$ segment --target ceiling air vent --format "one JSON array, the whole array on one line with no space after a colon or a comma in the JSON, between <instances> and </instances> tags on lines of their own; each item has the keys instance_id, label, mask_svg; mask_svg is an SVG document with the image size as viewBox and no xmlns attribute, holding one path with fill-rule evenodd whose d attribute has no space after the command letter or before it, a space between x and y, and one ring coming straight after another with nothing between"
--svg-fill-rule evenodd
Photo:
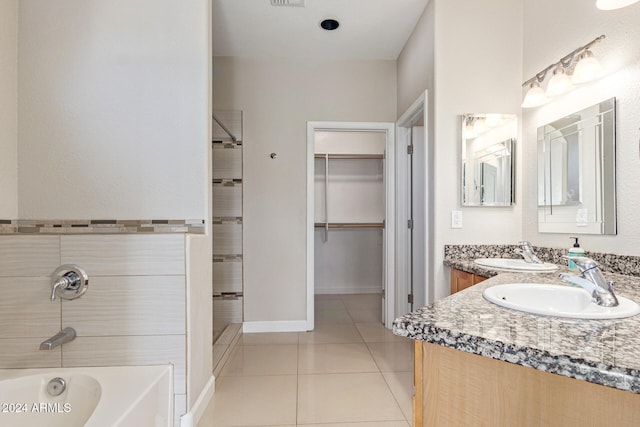
<instances>
[{"instance_id":1,"label":"ceiling air vent","mask_svg":"<svg viewBox=\"0 0 640 427\"><path fill-rule=\"evenodd\" d=\"M271 0L271 5L276 6L287 6L304 7L304 0Z\"/></svg>"}]
</instances>

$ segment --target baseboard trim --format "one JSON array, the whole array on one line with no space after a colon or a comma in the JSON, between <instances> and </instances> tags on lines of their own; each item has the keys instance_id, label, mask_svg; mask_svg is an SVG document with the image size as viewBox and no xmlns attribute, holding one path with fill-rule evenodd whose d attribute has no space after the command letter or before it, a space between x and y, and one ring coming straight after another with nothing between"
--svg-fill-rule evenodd
<instances>
[{"instance_id":1,"label":"baseboard trim","mask_svg":"<svg viewBox=\"0 0 640 427\"><path fill-rule=\"evenodd\" d=\"M337 287L333 288L315 288L315 295L322 295L345 294L381 294L382 289L378 287L365 287L367 288L359 287Z\"/></svg>"},{"instance_id":2,"label":"baseboard trim","mask_svg":"<svg viewBox=\"0 0 640 427\"><path fill-rule=\"evenodd\" d=\"M263 321L243 322L243 333L255 333L278 332L305 332L309 330L308 322L304 320L298 321Z\"/></svg>"},{"instance_id":3,"label":"baseboard trim","mask_svg":"<svg viewBox=\"0 0 640 427\"><path fill-rule=\"evenodd\" d=\"M194 427L198 424L210 402L213 396L215 389L215 377L212 375L205 386L192 407L190 411L180 417L180 427Z\"/></svg>"}]
</instances>

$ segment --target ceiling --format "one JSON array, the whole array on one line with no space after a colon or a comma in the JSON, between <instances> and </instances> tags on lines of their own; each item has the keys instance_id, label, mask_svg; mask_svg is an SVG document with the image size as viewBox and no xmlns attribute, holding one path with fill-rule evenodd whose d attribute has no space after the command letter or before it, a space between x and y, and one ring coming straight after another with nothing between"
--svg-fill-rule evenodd
<instances>
[{"instance_id":1,"label":"ceiling","mask_svg":"<svg viewBox=\"0 0 640 427\"><path fill-rule=\"evenodd\" d=\"M355 59L372 60L377 59L396 60L429 0L304 0L304 6L271 6L271 0L213 0L213 56L271 57L337 59ZM340 27L332 32L320 28L320 22L328 17L340 21Z\"/></svg>"}]
</instances>

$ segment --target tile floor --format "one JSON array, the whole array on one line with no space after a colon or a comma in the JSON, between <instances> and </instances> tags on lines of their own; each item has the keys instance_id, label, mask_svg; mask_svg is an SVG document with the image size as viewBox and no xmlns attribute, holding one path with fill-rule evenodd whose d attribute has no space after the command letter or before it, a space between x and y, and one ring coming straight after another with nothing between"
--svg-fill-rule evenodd
<instances>
[{"instance_id":1,"label":"tile floor","mask_svg":"<svg viewBox=\"0 0 640 427\"><path fill-rule=\"evenodd\" d=\"M383 327L380 320L381 302L380 295L317 295L315 303L316 323L314 332L291 333L244 334L216 380L216 392L197 427L254 426L302 426L306 425L340 427L409 427L412 413L412 373L413 349L411 341L394 335Z\"/></svg>"}]
</instances>

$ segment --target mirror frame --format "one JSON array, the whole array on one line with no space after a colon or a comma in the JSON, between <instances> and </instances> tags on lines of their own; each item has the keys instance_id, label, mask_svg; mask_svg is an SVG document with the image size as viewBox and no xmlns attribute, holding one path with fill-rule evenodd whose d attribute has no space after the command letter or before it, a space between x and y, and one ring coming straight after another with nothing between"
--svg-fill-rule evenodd
<instances>
[{"instance_id":1,"label":"mirror frame","mask_svg":"<svg viewBox=\"0 0 640 427\"><path fill-rule=\"evenodd\" d=\"M518 127L518 115L511 114L469 113L460 116L461 129L460 144L461 161L460 205L467 207L508 207L515 204L515 157ZM489 156L495 157L499 151L506 151L507 155L499 156L503 159L508 156L507 164L496 173L502 177L501 185L504 190L501 194L504 196L502 201L485 201L482 176L478 177L486 163L480 160ZM473 154L469 154L468 145L477 139L480 146ZM470 162L474 162L473 171L469 169ZM481 125L480 130L476 129L478 121ZM473 188L469 187L471 183L469 179L473 179Z\"/></svg>"},{"instance_id":2,"label":"mirror frame","mask_svg":"<svg viewBox=\"0 0 640 427\"><path fill-rule=\"evenodd\" d=\"M538 176L537 181L538 233L552 233L617 235L616 208L616 99L613 97L541 126L537 129ZM599 154L593 168L597 175L588 177L583 176L584 140L579 139L580 145L572 151L578 151L580 163L573 171L579 171L577 183L570 184L565 180L561 181L564 189L571 187L578 189L573 197L568 197L557 203L553 201L553 192L551 188L554 182L552 169L560 168L563 176L569 175L569 141L565 138L576 135L580 137L591 129L597 129L593 134L599 136L595 144L595 154ZM563 160L558 164L552 164L552 140L562 139L566 144ZM595 187L592 192L592 202L585 202L585 195L590 192L584 187L592 183ZM585 208L585 203L590 205Z\"/></svg>"}]
</instances>

